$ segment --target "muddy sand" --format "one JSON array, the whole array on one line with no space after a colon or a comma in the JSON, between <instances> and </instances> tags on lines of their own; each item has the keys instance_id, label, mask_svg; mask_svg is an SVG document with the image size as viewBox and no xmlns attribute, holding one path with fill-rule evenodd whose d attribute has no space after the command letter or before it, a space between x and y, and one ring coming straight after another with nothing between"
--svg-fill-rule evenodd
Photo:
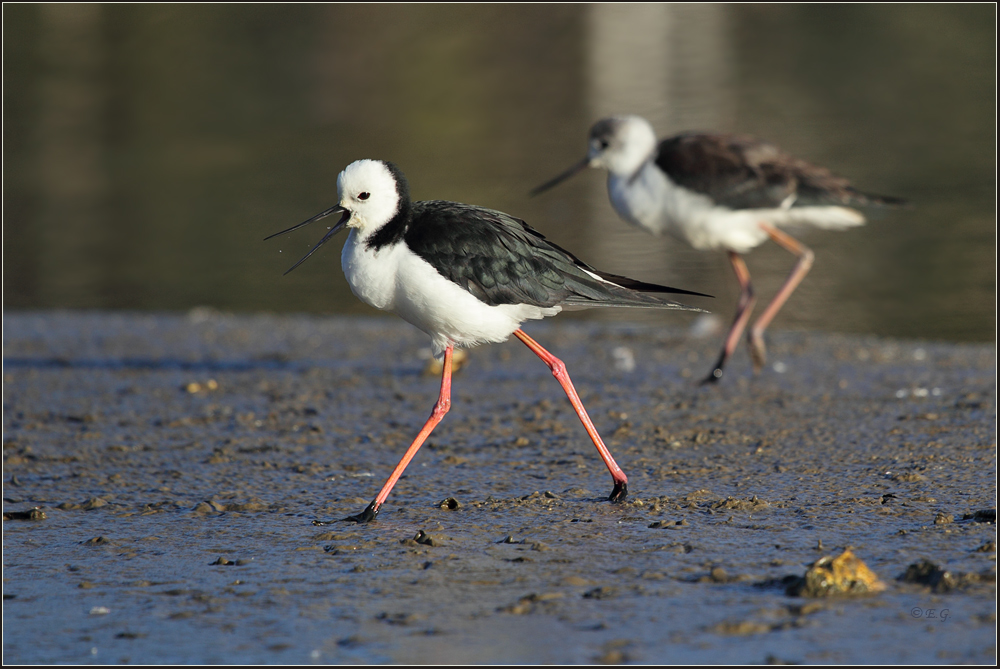
<instances>
[{"instance_id":1,"label":"muddy sand","mask_svg":"<svg viewBox=\"0 0 1000 669\"><path fill-rule=\"evenodd\" d=\"M453 408L415 459L374 524L313 524L358 513L368 504L433 407L440 380L425 373L427 338L400 320L222 315L202 310L190 314L14 313L4 315L4 663L956 663L995 662L996 359L994 346L894 341L870 337L774 332L768 369L755 378L741 349L718 387L698 386L717 354L718 338L690 339L683 330L566 320L529 324L526 331L563 359L600 432L630 480L627 503L608 504L611 478L549 370L518 341L475 349L454 381ZM866 596L796 597L790 585L820 558L839 555L848 546L885 587Z\"/></svg>"}]
</instances>

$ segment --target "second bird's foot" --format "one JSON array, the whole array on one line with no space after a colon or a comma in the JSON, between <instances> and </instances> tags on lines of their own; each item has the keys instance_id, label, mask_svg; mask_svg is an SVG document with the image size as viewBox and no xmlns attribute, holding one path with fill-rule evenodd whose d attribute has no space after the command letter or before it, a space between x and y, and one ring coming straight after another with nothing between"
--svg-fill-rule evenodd
<instances>
[{"instance_id":1,"label":"second bird's foot","mask_svg":"<svg viewBox=\"0 0 1000 669\"><path fill-rule=\"evenodd\" d=\"M366 523L375 519L380 510L380 506L374 501L369 504L363 512L343 519L343 521L346 521L358 523Z\"/></svg>"},{"instance_id":2,"label":"second bird's foot","mask_svg":"<svg viewBox=\"0 0 1000 669\"><path fill-rule=\"evenodd\" d=\"M612 491L608 498L608 501L615 503L624 501L627 497L628 493L627 483L622 483L616 482Z\"/></svg>"}]
</instances>

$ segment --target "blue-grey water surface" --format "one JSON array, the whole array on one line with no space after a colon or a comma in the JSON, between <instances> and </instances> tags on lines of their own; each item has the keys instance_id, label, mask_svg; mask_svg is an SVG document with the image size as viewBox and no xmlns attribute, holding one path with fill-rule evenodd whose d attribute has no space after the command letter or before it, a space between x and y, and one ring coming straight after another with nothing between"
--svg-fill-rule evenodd
<instances>
[{"instance_id":1,"label":"blue-grey water surface","mask_svg":"<svg viewBox=\"0 0 1000 669\"><path fill-rule=\"evenodd\" d=\"M476 349L454 380L453 407L414 459L373 524L311 524L357 513L369 504L437 398L438 378L423 373L426 337L401 321L352 317L228 316L199 311L186 316L50 312L7 316L4 334L4 663L592 663L991 663L995 655L995 354L991 345L926 343L857 336L780 333L771 338L774 367L753 378L746 358L735 359L725 383L709 388L694 383L717 353L715 342L662 327L559 321L528 326L533 337L562 357L596 425L630 482L628 503L610 505L611 478L549 370L518 341ZM879 595L816 599L788 596L778 579L802 575L810 563L850 547L887 586ZM937 589L896 579L924 559L949 572L956 585ZM5 519L34 506L47 514L43 520ZM440 508L451 497L460 508Z\"/></svg>"}]
</instances>

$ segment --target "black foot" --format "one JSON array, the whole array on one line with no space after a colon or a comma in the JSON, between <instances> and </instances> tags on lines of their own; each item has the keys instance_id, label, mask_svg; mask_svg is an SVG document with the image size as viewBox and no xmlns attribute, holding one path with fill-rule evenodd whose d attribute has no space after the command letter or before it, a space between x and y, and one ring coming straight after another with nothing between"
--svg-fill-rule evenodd
<instances>
[{"instance_id":1,"label":"black foot","mask_svg":"<svg viewBox=\"0 0 1000 669\"><path fill-rule=\"evenodd\" d=\"M608 501L615 503L621 502L625 500L628 494L627 483L620 483L616 482L612 492L608 497Z\"/></svg>"},{"instance_id":2,"label":"black foot","mask_svg":"<svg viewBox=\"0 0 1000 669\"><path fill-rule=\"evenodd\" d=\"M700 385L704 385L717 383L721 379L723 375L723 371L721 367L716 367L707 377L700 382Z\"/></svg>"},{"instance_id":3,"label":"black foot","mask_svg":"<svg viewBox=\"0 0 1000 669\"><path fill-rule=\"evenodd\" d=\"M359 523L366 523L374 520L380 510L380 506L376 506L376 502L372 501L364 511L359 514L344 518L343 521L349 521Z\"/></svg>"}]
</instances>

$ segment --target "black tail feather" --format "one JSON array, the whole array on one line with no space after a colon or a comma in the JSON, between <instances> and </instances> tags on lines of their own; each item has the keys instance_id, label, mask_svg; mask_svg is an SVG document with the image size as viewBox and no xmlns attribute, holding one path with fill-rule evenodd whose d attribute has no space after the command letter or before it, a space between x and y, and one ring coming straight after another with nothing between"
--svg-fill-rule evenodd
<instances>
[{"instance_id":1,"label":"black tail feather","mask_svg":"<svg viewBox=\"0 0 1000 669\"><path fill-rule=\"evenodd\" d=\"M626 277L592 269L591 270L605 280L631 290L650 293L664 293L679 294L713 298L714 296L703 293L648 283Z\"/></svg>"}]
</instances>

